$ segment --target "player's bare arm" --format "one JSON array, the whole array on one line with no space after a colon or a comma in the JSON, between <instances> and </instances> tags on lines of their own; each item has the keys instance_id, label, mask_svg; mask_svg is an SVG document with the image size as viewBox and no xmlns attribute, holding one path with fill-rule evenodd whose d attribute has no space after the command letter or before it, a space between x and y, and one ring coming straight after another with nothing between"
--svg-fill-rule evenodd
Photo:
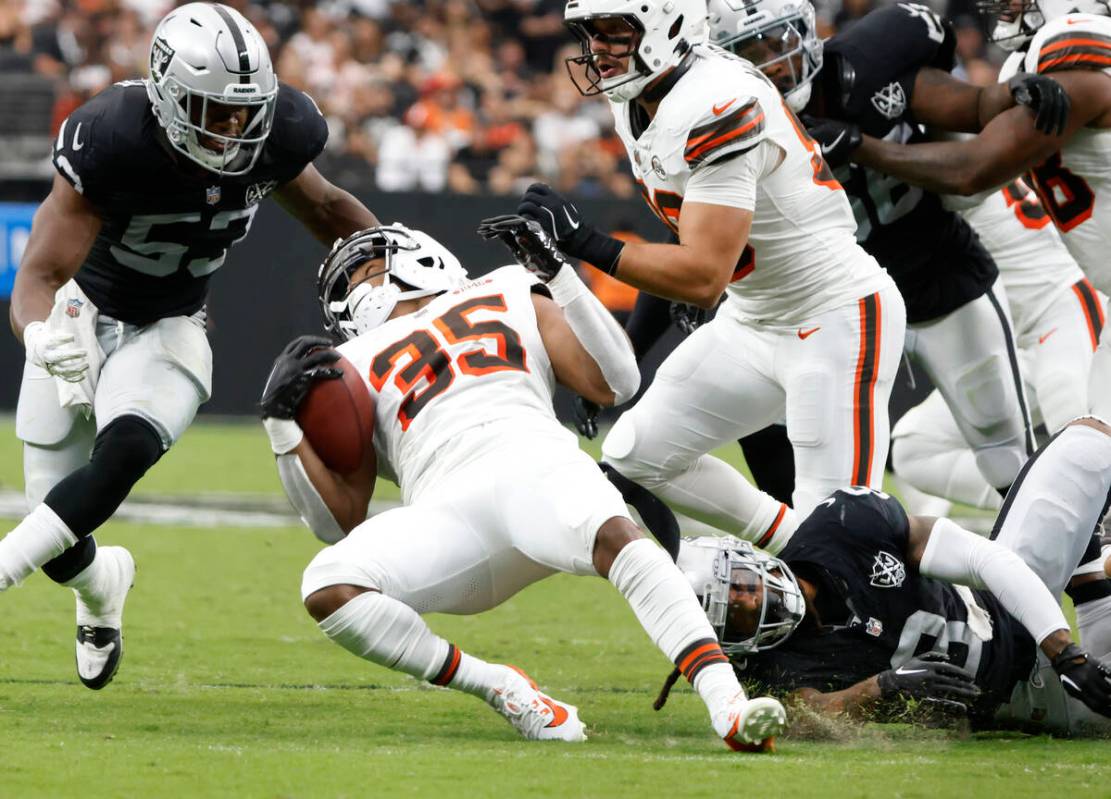
<instances>
[{"instance_id":1,"label":"player's bare arm","mask_svg":"<svg viewBox=\"0 0 1111 799\"><path fill-rule=\"evenodd\" d=\"M532 184L518 205L518 213L539 223L566 254L583 260L628 284L657 296L689 303L708 309L716 307L737 265L748 239L752 221L752 211L734 207L689 201L682 205L678 231L681 244L658 244L642 242L621 242L601 232L584 220L575 206L545 184Z\"/></svg>"},{"instance_id":2,"label":"player's bare arm","mask_svg":"<svg viewBox=\"0 0 1111 799\"><path fill-rule=\"evenodd\" d=\"M728 206L694 202L684 202L678 228L681 244L660 244L645 242L629 242L622 250L615 273L622 281L655 295L686 302L708 310L716 307L736 267L749 236L753 216L752 211Z\"/></svg>"},{"instance_id":3,"label":"player's bare arm","mask_svg":"<svg viewBox=\"0 0 1111 799\"><path fill-rule=\"evenodd\" d=\"M840 691L822 692L813 688L801 688L789 695L789 699L800 703L810 709L826 715L847 715L851 717L866 718L880 701L882 697L877 676L872 676Z\"/></svg>"},{"instance_id":4,"label":"player's bare arm","mask_svg":"<svg viewBox=\"0 0 1111 799\"><path fill-rule=\"evenodd\" d=\"M904 146L863 136L861 145L851 156L859 164L875 168L936 192L969 195L992 189L1020 175L1058 151L1082 127L1102 128L1111 126L1111 79L1101 73L1070 71L1055 76L1071 98L1071 110L1063 133L1057 137L1038 132L1033 115L1024 108L1012 108L993 118L977 137L965 141L933 143Z\"/></svg>"},{"instance_id":5,"label":"player's bare arm","mask_svg":"<svg viewBox=\"0 0 1111 799\"><path fill-rule=\"evenodd\" d=\"M379 224L376 216L351 194L328 181L313 165L309 163L298 176L275 192L275 197L280 205L290 214L302 222L318 241L329 247L337 238L344 238L357 231L373 227Z\"/></svg>"},{"instance_id":6,"label":"player's bare arm","mask_svg":"<svg viewBox=\"0 0 1111 799\"><path fill-rule=\"evenodd\" d=\"M93 205L60 176L56 174L51 192L35 214L31 233L16 276L11 299L10 320L13 331L22 341L24 329L30 322L45 320L54 304L56 291L76 274L88 253L101 227L101 219Z\"/></svg>"}]
</instances>

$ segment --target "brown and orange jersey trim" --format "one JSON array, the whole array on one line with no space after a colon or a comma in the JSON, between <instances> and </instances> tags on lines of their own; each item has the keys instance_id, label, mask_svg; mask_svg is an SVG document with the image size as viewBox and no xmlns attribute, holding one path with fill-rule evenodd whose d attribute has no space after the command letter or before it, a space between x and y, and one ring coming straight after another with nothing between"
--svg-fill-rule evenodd
<instances>
[{"instance_id":1,"label":"brown and orange jersey trim","mask_svg":"<svg viewBox=\"0 0 1111 799\"><path fill-rule=\"evenodd\" d=\"M757 99L752 98L729 113L691 130L686 143L684 157L689 167L693 169L711 159L716 154L727 148L731 149L739 143L750 141L754 144L765 128L765 114ZM723 105L723 110L733 103L727 103Z\"/></svg>"},{"instance_id":2,"label":"brown and orange jersey trim","mask_svg":"<svg viewBox=\"0 0 1111 799\"><path fill-rule=\"evenodd\" d=\"M1084 31L1068 32L1048 38L1039 51L1037 69L1037 73L1048 73L1057 71L1078 69L1097 70L1111 67L1111 37Z\"/></svg>"}]
</instances>

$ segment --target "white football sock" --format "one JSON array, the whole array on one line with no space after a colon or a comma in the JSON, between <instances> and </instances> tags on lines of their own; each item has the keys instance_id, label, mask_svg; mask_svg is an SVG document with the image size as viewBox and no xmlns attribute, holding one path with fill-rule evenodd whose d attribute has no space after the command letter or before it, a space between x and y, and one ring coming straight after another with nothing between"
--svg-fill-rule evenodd
<instances>
[{"instance_id":1,"label":"white football sock","mask_svg":"<svg viewBox=\"0 0 1111 799\"><path fill-rule=\"evenodd\" d=\"M608 578L627 600L642 626L653 641L693 684L712 714L722 702L742 691L741 687L688 581L664 551L649 539L638 539L625 546L614 559Z\"/></svg>"},{"instance_id":2,"label":"white football sock","mask_svg":"<svg viewBox=\"0 0 1111 799\"><path fill-rule=\"evenodd\" d=\"M121 623L123 605L119 594L114 591L120 578L120 568L110 548L106 554L103 548L98 548L92 562L83 570L63 585L72 589L77 597L77 624L98 627L119 628Z\"/></svg>"},{"instance_id":3,"label":"white football sock","mask_svg":"<svg viewBox=\"0 0 1111 799\"><path fill-rule=\"evenodd\" d=\"M464 653L452 644L432 633L419 614L402 602L369 590L352 599L317 625L328 637L355 655L375 663L439 685L446 685L487 699L498 677L497 668Z\"/></svg>"},{"instance_id":4,"label":"white football sock","mask_svg":"<svg viewBox=\"0 0 1111 799\"><path fill-rule=\"evenodd\" d=\"M664 480L638 481L678 511L721 530L735 535L775 554L783 548L799 525L799 518L794 510L755 487L735 468L714 456L702 455L684 472Z\"/></svg>"},{"instance_id":5,"label":"white football sock","mask_svg":"<svg viewBox=\"0 0 1111 799\"><path fill-rule=\"evenodd\" d=\"M51 508L44 504L40 504L0 541L0 591L18 585L33 572L77 543L77 538Z\"/></svg>"}]
</instances>

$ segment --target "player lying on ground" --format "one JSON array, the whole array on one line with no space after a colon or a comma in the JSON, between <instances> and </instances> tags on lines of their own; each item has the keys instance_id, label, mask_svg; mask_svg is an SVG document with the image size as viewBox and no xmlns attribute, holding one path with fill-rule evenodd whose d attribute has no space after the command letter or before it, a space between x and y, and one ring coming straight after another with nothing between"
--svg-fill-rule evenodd
<instances>
[{"instance_id":1,"label":"player lying on ground","mask_svg":"<svg viewBox=\"0 0 1111 799\"><path fill-rule=\"evenodd\" d=\"M38 210L12 293L10 313L13 330L27 348L15 425L22 443L28 515L0 542L0 593L38 570L76 593L76 661L79 678L89 689L103 688L115 675L123 652L122 610L136 568L129 552L121 547L97 548L93 533L112 516L136 483L182 435L212 390L212 355L206 333L206 301L209 282L232 246L246 236L262 200L271 195L324 245L378 221L356 198L326 181L310 162L324 149L328 126L310 97L277 80L263 36L235 8L199 1L174 8L158 24L150 45L150 78L115 83L75 110L61 125L52 154L56 173L51 191Z\"/></svg>"},{"instance_id":2,"label":"player lying on ground","mask_svg":"<svg viewBox=\"0 0 1111 799\"><path fill-rule=\"evenodd\" d=\"M707 705L715 730L731 748L767 748L786 723L783 708L775 699L747 699L688 583L668 556L634 525L619 495L554 415L552 397L556 381L605 406L631 399L640 383L635 358L619 325L555 253L532 275L516 264L471 281L455 257L427 235L397 226L371 228L338 243L320 270L320 296L329 330L347 341L338 349L365 377L375 404L374 434L380 473L396 475L405 506L365 519L374 474L339 475L326 469L292 417L312 380L332 375L325 362L338 356L309 352L315 340L296 342L276 362L261 402L284 486L314 532L338 542L319 553L305 571L302 592L305 606L327 636L356 655L425 680L479 696L507 718L525 738L581 741L586 737L575 707L546 697L521 671L475 658L434 634L419 615L428 612L475 614L496 606L524 587L555 572L606 577L621 592L654 642L688 677Z\"/></svg>"},{"instance_id":3,"label":"player lying on ground","mask_svg":"<svg viewBox=\"0 0 1111 799\"><path fill-rule=\"evenodd\" d=\"M1111 585L1102 570L1091 532L1106 508L1111 481L1111 426L1089 417L1073 422L1027 463L1007 498L989 541L965 530L946 518L908 517L896 499L862 487L838 490L805 519L776 559L736 539L701 538L683 542L679 562L703 600L722 643L744 679L788 694L821 712L860 714L884 711L884 700L907 696L942 702L966 711L976 726L1023 723L1064 734L1111 726L1111 671L1096 659L1111 652ZM1074 644L1057 599L1077 564L1095 554L1093 573L1071 580L1081 638L1091 656Z\"/></svg>"}]
</instances>

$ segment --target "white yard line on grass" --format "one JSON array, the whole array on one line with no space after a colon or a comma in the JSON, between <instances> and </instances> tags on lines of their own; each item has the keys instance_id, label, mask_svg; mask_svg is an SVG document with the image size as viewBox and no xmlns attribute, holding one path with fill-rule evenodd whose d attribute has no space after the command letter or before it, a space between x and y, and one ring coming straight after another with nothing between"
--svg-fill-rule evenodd
<instances>
[{"instance_id":1,"label":"white yard line on grass","mask_svg":"<svg viewBox=\"0 0 1111 799\"><path fill-rule=\"evenodd\" d=\"M283 497L272 495L246 495L226 493L208 493L189 496L140 496L127 500L116 513L114 518L135 523L177 526L266 528L296 526L302 523ZM0 518L19 520L26 512L25 496L20 492L0 489ZM989 517L957 517L953 520L970 530L985 535L990 531L993 520ZM685 535L719 535L720 531L680 515L679 521ZM376 514L397 506L397 501L371 501L370 512Z\"/></svg>"}]
</instances>

